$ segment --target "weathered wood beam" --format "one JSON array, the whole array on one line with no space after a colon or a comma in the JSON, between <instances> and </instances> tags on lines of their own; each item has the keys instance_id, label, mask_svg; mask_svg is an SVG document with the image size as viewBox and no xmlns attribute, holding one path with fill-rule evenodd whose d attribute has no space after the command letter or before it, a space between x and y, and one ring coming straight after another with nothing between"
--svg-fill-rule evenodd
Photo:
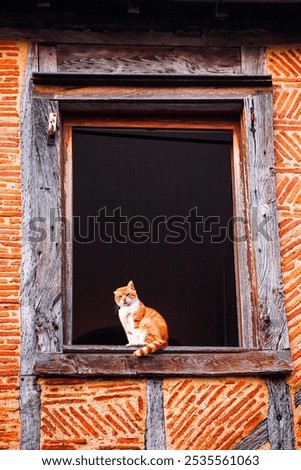
<instances>
[{"instance_id":1,"label":"weathered wood beam","mask_svg":"<svg viewBox=\"0 0 301 470\"><path fill-rule=\"evenodd\" d=\"M35 376L24 376L20 375L20 387L19 400L21 423L21 441L20 446L22 450L38 450L40 446L40 389L37 384Z\"/></svg>"},{"instance_id":2,"label":"weathered wood beam","mask_svg":"<svg viewBox=\"0 0 301 470\"><path fill-rule=\"evenodd\" d=\"M33 182L31 164L33 141L32 110L32 95L31 78L32 70L37 69L34 47L29 49L21 99L20 115L22 186L22 190L23 230L21 284L21 326L22 332L21 351L19 403L21 422L21 431L20 448L26 450L39 449L40 431L40 404L39 389L36 383L36 377L33 372L35 361L35 355L37 343L37 338L35 330L34 291L36 268L36 256L34 244L29 243L30 223L34 215L32 211L31 187Z\"/></svg>"},{"instance_id":3,"label":"weathered wood beam","mask_svg":"<svg viewBox=\"0 0 301 470\"><path fill-rule=\"evenodd\" d=\"M149 100L145 98L143 101L135 100L121 99L117 100L112 97L112 99L95 101L95 99L87 100L63 100L60 104L60 110L69 116L75 113L83 113L87 115L91 114L91 109L96 113L107 115L120 115L120 113L134 113L138 116L145 115L148 113L167 116L171 113L174 117L176 113L185 119L186 115L193 116L207 116L211 119L215 118L221 120L221 115L228 120L230 115L232 119L238 118L243 106L243 99L234 99L225 100L224 96L219 96L214 100L199 99L195 96L190 99L177 100L169 99L165 101L153 99Z\"/></svg>"},{"instance_id":4,"label":"weathered wood beam","mask_svg":"<svg viewBox=\"0 0 301 470\"><path fill-rule=\"evenodd\" d=\"M46 73L53 72L51 73L57 72L57 48L55 45L49 46L40 45L38 49L38 61L39 71Z\"/></svg>"},{"instance_id":5,"label":"weathered wood beam","mask_svg":"<svg viewBox=\"0 0 301 470\"><path fill-rule=\"evenodd\" d=\"M265 65L265 51L263 47L241 46L241 65L242 73L247 74L266 74Z\"/></svg>"},{"instance_id":6,"label":"weathered wood beam","mask_svg":"<svg viewBox=\"0 0 301 470\"><path fill-rule=\"evenodd\" d=\"M241 66L241 52L240 47L225 48L219 47L207 47L161 46L145 46L137 44L136 46L117 45L83 45L57 44L57 71L61 73L91 73L130 74L134 73L143 74L194 74L238 74L242 73ZM40 73L48 70L39 69ZM48 46L50 50L53 46Z\"/></svg>"},{"instance_id":7,"label":"weathered wood beam","mask_svg":"<svg viewBox=\"0 0 301 470\"><path fill-rule=\"evenodd\" d=\"M253 351L242 354L230 353L219 353L167 354L163 352L153 355L149 355L139 359L133 357L131 353L114 354L85 354L37 353L35 371L38 376L109 376L142 377L196 376L200 377L207 376L243 375L286 374L292 370L289 351Z\"/></svg>"},{"instance_id":8,"label":"weathered wood beam","mask_svg":"<svg viewBox=\"0 0 301 470\"><path fill-rule=\"evenodd\" d=\"M267 379L267 384L269 392L268 426L268 432L270 445L273 450L290 450L295 448L294 441L293 418L292 406L289 386L286 384L285 379L278 377L271 377Z\"/></svg>"},{"instance_id":9,"label":"weathered wood beam","mask_svg":"<svg viewBox=\"0 0 301 470\"><path fill-rule=\"evenodd\" d=\"M258 347L265 349L289 349L289 342L286 316L284 306L284 294L282 281L277 212L277 203L274 164L275 166L273 128L273 97L272 92L260 95L253 95L246 98L244 115L246 130L248 136L246 144L248 155L248 163L250 195L250 211L249 215L252 229L252 240L254 248L251 259L254 259L255 271L252 284L258 286L258 291L254 304L253 322L258 332Z\"/></svg>"},{"instance_id":10,"label":"weathered wood beam","mask_svg":"<svg viewBox=\"0 0 301 470\"><path fill-rule=\"evenodd\" d=\"M140 23L139 32L127 27L122 21L114 24L100 25L98 31L87 31L87 25L78 25L78 29L74 31L74 18L72 17L72 28L62 29L61 22L56 26L54 21L52 29L47 29L47 25L41 25L37 19L37 27L28 28L28 23L34 24L34 19L22 13L22 21L18 20L19 28L11 27L12 20L8 21L8 26L0 28L0 39L9 40L32 41L49 44L49 43L88 44L145 45L194 46L215 46L234 47L244 45L248 46L251 42L253 46L274 45L283 45L285 39L285 45L300 44L300 23L297 19L286 22L278 22L279 28L275 31L275 23L261 22L261 30L259 35L258 30L260 23L232 22L223 23L223 27L216 28L207 24L203 32L201 24L198 30L200 34L191 35L191 29L184 26L173 32L168 24L156 23L157 32L152 32L154 25L146 21L144 29Z\"/></svg>"},{"instance_id":11,"label":"weathered wood beam","mask_svg":"<svg viewBox=\"0 0 301 470\"><path fill-rule=\"evenodd\" d=\"M262 446L268 442L268 434L267 419L265 419L247 436L235 447L235 450L257 450L261 448Z\"/></svg>"},{"instance_id":12,"label":"weathered wood beam","mask_svg":"<svg viewBox=\"0 0 301 470\"><path fill-rule=\"evenodd\" d=\"M59 224L60 206L59 140L56 136L55 145L51 147L47 145L49 112L58 112L58 102L32 100L31 87L31 77L32 71L35 67L35 59L33 49L29 54L21 103L21 142L23 221L23 243L21 285L21 316L22 334L20 384L21 446L22 450L37 449L39 445L39 427L40 419L39 414L40 404L39 393L34 372L35 356L36 350L59 351L62 344L61 310L61 253L60 236L53 232L51 223L50 210L54 211L52 215ZM41 231L38 227L44 221L45 226Z\"/></svg>"},{"instance_id":13,"label":"weathered wood beam","mask_svg":"<svg viewBox=\"0 0 301 470\"><path fill-rule=\"evenodd\" d=\"M164 416L164 403L162 387L162 380L147 380L147 413L145 435L145 450L162 450L166 449L165 423Z\"/></svg>"}]
</instances>

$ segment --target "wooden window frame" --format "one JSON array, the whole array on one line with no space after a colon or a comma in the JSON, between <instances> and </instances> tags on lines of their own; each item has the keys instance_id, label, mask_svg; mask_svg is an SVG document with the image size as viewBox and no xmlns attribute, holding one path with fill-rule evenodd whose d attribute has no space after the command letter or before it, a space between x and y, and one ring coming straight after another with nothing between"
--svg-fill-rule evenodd
<instances>
[{"instance_id":1,"label":"wooden window frame","mask_svg":"<svg viewBox=\"0 0 301 470\"><path fill-rule=\"evenodd\" d=\"M81 117L77 118L67 117L63 122L63 146L62 150L63 160L62 166L64 186L63 190L64 196L63 216L69 221L73 220L73 214L72 209L74 188L72 187L73 175L72 137L74 128L83 128L87 127L101 129L142 129L170 130L205 131L218 130L231 132L233 137L233 149L231 159L231 169L232 177L236 182L233 192L237 193L237 200L241 201L239 205L246 204L240 200L245 197L241 190L242 184L239 173L240 160L239 123L234 120L230 121L215 117L208 121L208 117L199 121L198 117L185 118L185 122L181 122L181 115L168 115L163 118L159 116L154 116L151 111L138 119L134 117L120 113L117 119L116 115L94 118ZM82 351L84 346L76 347L72 344L73 302L71 293L73 288L72 274L73 270L73 251L72 240L65 245L64 255L66 270L65 286L64 329L64 351ZM250 339L242 325L250 323L251 307L244 313L245 320L241 321L240 306L238 301L238 330L239 342L242 347L251 347L256 344L256 339ZM246 263L241 262L236 271L242 272L242 278L247 278ZM237 248L234 262L240 259ZM243 237L243 233L235 233L235 238ZM181 352L182 347L178 348L173 347L173 351ZM109 349L106 345L106 350L116 351L112 345ZM132 347L124 350L133 352L136 348ZM68 239L73 240L72 234L68 234ZM237 286L236 291L240 292L240 286ZM191 348L191 351L195 351L199 348ZM190 351L189 346L185 350ZM90 347L86 346L87 352ZM102 349L96 348L96 351Z\"/></svg>"},{"instance_id":2,"label":"wooden window frame","mask_svg":"<svg viewBox=\"0 0 301 470\"><path fill-rule=\"evenodd\" d=\"M120 346L74 346L70 339L71 297L70 284L72 265L70 250L65 250L63 224L59 241L51 244L48 240L35 243L36 275L35 298L39 300L36 306L36 324L37 348L34 372L39 376L106 376L145 377L286 374L292 370L281 278L275 184L273 136L273 106L270 76L177 76L135 77L73 74L35 73L33 107L34 129L33 144L34 188L39 196L35 214L42 218L52 208L58 221L70 216L70 132L73 124L80 122L70 116L81 116L82 122L92 123L91 114L95 115L94 122L104 126L138 124L153 126L159 115L160 126L167 122L175 127L185 118L185 126L190 122L208 129L213 123L223 129L233 129L235 196L236 214L243 214L247 221L248 239L239 246L238 266L241 313L240 335L242 348L168 347L162 352L139 359L133 357L131 349ZM48 145L47 120L50 112L56 112L60 129L53 145ZM257 232L261 223L267 229L271 240L266 239ZM256 208L256 222L252 216L252 208Z\"/></svg>"}]
</instances>

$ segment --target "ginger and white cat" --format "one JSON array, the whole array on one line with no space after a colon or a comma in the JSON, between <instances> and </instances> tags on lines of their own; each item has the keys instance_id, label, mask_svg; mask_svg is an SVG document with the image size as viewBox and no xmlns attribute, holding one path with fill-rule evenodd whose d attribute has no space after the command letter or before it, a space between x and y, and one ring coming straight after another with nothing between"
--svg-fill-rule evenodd
<instances>
[{"instance_id":1,"label":"ginger and white cat","mask_svg":"<svg viewBox=\"0 0 301 470\"><path fill-rule=\"evenodd\" d=\"M114 291L115 301L119 307L119 317L126 334L128 341L127 345L144 346L133 352L134 356L138 357L154 352L167 346L168 342L168 332L167 325L163 317L155 310L144 305L138 298L133 282L131 280L127 286L121 287Z\"/></svg>"}]
</instances>

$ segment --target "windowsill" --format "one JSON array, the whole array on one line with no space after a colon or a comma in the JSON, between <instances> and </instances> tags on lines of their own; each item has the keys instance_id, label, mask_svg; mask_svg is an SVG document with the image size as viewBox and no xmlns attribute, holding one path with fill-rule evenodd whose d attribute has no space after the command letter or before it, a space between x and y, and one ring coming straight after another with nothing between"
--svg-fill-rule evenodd
<instances>
[{"instance_id":1,"label":"windowsill","mask_svg":"<svg viewBox=\"0 0 301 470\"><path fill-rule=\"evenodd\" d=\"M215 376L289 374L292 370L290 350L262 350L238 348L168 347L158 353L138 358L133 357L132 352L137 348L121 346L66 346L63 353L52 353L40 352L36 354L36 360L35 371L38 376L54 376L87 377L91 376L108 377L158 377L189 376L202 377Z\"/></svg>"}]
</instances>

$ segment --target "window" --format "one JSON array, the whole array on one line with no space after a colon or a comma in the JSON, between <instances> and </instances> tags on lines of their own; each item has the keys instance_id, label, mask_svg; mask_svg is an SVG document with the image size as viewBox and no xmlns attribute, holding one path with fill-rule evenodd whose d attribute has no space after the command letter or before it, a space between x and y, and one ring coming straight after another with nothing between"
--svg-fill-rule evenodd
<instances>
[{"instance_id":1,"label":"window","mask_svg":"<svg viewBox=\"0 0 301 470\"><path fill-rule=\"evenodd\" d=\"M44 255L43 276L55 270L55 278L60 273L57 286L52 278L57 301L41 296L39 306L49 318L38 333L40 344L44 344L37 355L36 370L38 374L153 376L184 375L212 375L287 372L291 368L287 332L281 292L279 252L273 167L272 100L269 77L191 77L185 80L185 89L179 89L182 79L169 77L162 96L161 77L147 81L147 99L136 100L126 99L120 86L120 77L110 77L109 103L99 95L87 104L87 99L65 99L65 90L54 87L55 101L49 100L49 95L35 99L36 139L41 188L46 174L58 191L45 191L38 207L57 207L57 219L63 222L62 241L54 245L42 242L41 251ZM111 321L113 299L111 291L130 277L135 278L142 300L158 309L166 316L174 344L161 353L137 361L120 342L116 330L120 323ZM199 236L203 236L203 243L160 243L161 237L177 237L184 233L183 227L174 216L184 217L186 233L188 217L194 208L203 220ZM99 225L96 217L109 217L118 209L102 234L109 238L116 229L116 215L126 224L125 233L120 231L121 243L89 243ZM50 110L60 117L60 132L53 147L45 146L45 131L41 132L41 123ZM56 75L54 84L76 84L100 87L105 86L105 78L87 76L82 79ZM189 280L198 291L209 289L211 297L201 315L192 288L189 293ZM189 328L183 327L180 308L173 317L173 306L178 300L178 295L186 302L191 299L190 313L183 312ZM155 181L160 195L172 169L174 188L158 198L151 185ZM95 332L104 338L108 327L112 329L115 346L92 337ZM51 86L52 76L36 73L34 84ZM120 179L114 180L117 170L127 180L133 172L136 183L132 188ZM129 78L122 86L146 87L146 80L136 79L133 84ZM72 243L68 235L73 215L75 219L73 235L83 243ZM155 236L156 253L149 242L138 243L141 236ZM179 282L184 258L186 283L184 294ZM226 241L216 221L220 217L222 228L227 227ZM158 215L170 219L168 224L155 222ZM215 246L207 241L208 237L223 240ZM168 298L159 290L169 283ZM186 174L190 186L183 185L180 176ZM164 265L169 261L173 269L164 271ZM153 279L151 286L142 281L147 277ZM132 238L131 243L123 243L123 236ZM137 184L137 177L143 174L143 184ZM120 271L114 280L115 271L119 260ZM153 290L160 292L154 304ZM206 334L199 333L204 320ZM126 269L131 259L132 274ZM160 175L156 176L155 169L160 164ZM148 230L152 221L156 231ZM98 306L103 301L103 314ZM187 153L190 159L187 167Z\"/></svg>"},{"instance_id":2,"label":"window","mask_svg":"<svg viewBox=\"0 0 301 470\"><path fill-rule=\"evenodd\" d=\"M127 342L112 302L112 290L134 278L141 300L163 313L169 325L170 345L193 346L238 346L237 305L234 266L233 232L232 163L232 134L231 130L173 129L96 128L72 126L73 231L72 278L73 344L123 344Z\"/></svg>"}]
</instances>

